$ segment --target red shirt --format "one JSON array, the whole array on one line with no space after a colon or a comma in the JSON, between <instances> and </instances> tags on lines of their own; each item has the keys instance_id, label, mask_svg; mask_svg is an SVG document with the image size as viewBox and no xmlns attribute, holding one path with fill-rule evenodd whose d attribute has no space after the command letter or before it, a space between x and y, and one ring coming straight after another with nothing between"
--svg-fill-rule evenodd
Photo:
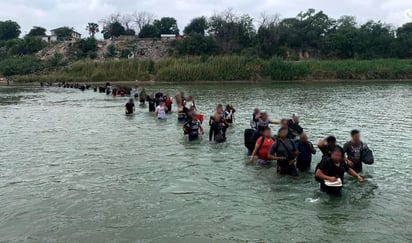
<instances>
[{"instance_id":1,"label":"red shirt","mask_svg":"<svg viewBox=\"0 0 412 243\"><path fill-rule=\"evenodd\" d=\"M256 146L259 146L260 144L260 147L258 151L258 159L263 160L268 160L268 154L272 146L275 142L272 138L265 138L263 144L262 143L262 139L264 138L263 136L259 138L256 143Z\"/></svg>"}]
</instances>

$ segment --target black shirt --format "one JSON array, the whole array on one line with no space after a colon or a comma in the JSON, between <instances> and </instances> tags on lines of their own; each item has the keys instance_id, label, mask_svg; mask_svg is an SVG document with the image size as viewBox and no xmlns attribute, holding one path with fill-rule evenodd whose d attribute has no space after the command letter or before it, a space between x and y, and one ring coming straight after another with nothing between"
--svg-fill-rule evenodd
<instances>
[{"instance_id":1,"label":"black shirt","mask_svg":"<svg viewBox=\"0 0 412 243\"><path fill-rule=\"evenodd\" d=\"M149 104L149 112L154 112L156 110L155 101L155 100L151 98L148 100Z\"/></svg>"},{"instance_id":2,"label":"black shirt","mask_svg":"<svg viewBox=\"0 0 412 243\"><path fill-rule=\"evenodd\" d=\"M127 102L125 106L126 108L126 113L129 114L133 114L135 105L133 104L135 103L132 103L128 102L128 104Z\"/></svg>"},{"instance_id":3,"label":"black shirt","mask_svg":"<svg viewBox=\"0 0 412 243\"><path fill-rule=\"evenodd\" d=\"M344 177L344 173L348 171L349 170L349 166L342 160L340 162L339 166L336 166L334 162L329 158L324 158L319 164L317 168L321 170L323 173L324 174L328 176L333 176L337 178L340 178L342 181L343 182Z\"/></svg>"},{"instance_id":4,"label":"black shirt","mask_svg":"<svg viewBox=\"0 0 412 243\"><path fill-rule=\"evenodd\" d=\"M289 134L295 138L301 134L303 133L303 128L298 124L300 123L296 123L291 119L289 120L288 121L288 130Z\"/></svg>"}]
</instances>

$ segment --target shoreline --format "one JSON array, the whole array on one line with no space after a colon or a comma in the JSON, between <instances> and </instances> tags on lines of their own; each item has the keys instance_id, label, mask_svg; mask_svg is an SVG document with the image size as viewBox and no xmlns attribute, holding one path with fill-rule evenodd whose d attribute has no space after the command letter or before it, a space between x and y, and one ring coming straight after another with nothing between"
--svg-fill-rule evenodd
<instances>
[{"instance_id":1,"label":"shoreline","mask_svg":"<svg viewBox=\"0 0 412 243\"><path fill-rule=\"evenodd\" d=\"M118 84L131 85L129 84L146 85L197 85L220 84L249 84L253 85L254 84L258 85L265 84L310 84L335 83L395 83L412 82L412 79L370 79L366 80L344 79L326 79L316 80L312 79L310 80L268 80L252 81L248 80L218 81L156 81L102 81L80 82L64 82L71 84L77 83L82 84L86 84L94 86L99 85L103 85L109 82L113 85ZM40 86L40 82L16 82L11 81L9 85L0 82L0 87L7 87L30 86ZM53 82L53 87L58 83L63 83L61 82Z\"/></svg>"}]
</instances>

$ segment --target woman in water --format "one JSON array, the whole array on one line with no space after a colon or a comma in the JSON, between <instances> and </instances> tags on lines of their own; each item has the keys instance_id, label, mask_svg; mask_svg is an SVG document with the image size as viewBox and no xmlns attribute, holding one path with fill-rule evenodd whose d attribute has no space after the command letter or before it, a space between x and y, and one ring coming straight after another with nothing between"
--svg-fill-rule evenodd
<instances>
[{"instance_id":1,"label":"woman in water","mask_svg":"<svg viewBox=\"0 0 412 243\"><path fill-rule=\"evenodd\" d=\"M254 163L254 158L257 154L258 156L258 161L257 161L259 165L271 165L272 161L269 159L268 155L271 148L275 142L276 141L272 138L271 129L268 127L265 128L263 128L262 135L257 141L254 149L249 161L251 164Z\"/></svg>"},{"instance_id":2,"label":"woman in water","mask_svg":"<svg viewBox=\"0 0 412 243\"><path fill-rule=\"evenodd\" d=\"M160 120L164 120L168 119L166 118L167 106L166 108L165 104L163 100L161 100L160 99L159 104L156 108L154 115L156 119Z\"/></svg>"}]
</instances>

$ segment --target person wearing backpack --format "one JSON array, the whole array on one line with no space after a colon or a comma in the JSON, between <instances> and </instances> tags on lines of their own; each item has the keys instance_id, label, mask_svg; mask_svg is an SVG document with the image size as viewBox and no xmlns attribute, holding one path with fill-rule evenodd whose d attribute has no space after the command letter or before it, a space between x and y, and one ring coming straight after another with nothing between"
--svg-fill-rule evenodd
<instances>
[{"instance_id":1,"label":"person wearing backpack","mask_svg":"<svg viewBox=\"0 0 412 243\"><path fill-rule=\"evenodd\" d=\"M366 144L365 144L361 141L360 132L359 130L352 130L350 134L351 134L351 140L344 144L343 149L344 154L346 155L345 160L348 165L355 171L358 173L362 171L362 161L363 161L367 164L372 164L373 162L373 157L371 152Z\"/></svg>"},{"instance_id":2,"label":"person wearing backpack","mask_svg":"<svg viewBox=\"0 0 412 243\"><path fill-rule=\"evenodd\" d=\"M288 128L280 128L278 132L278 138L275 143L270 150L268 158L271 160L277 160L277 172L282 175L298 176L297 170L295 166L296 156L296 150L293 141L287 138L288 134Z\"/></svg>"},{"instance_id":3,"label":"person wearing backpack","mask_svg":"<svg viewBox=\"0 0 412 243\"><path fill-rule=\"evenodd\" d=\"M262 132L262 136L257 139L256 144L249 161L252 165L254 163L254 159L257 154L258 156L257 164L265 166L267 165L271 165L272 161L269 158L269 152L275 141L272 137L271 130L269 127L265 127Z\"/></svg>"},{"instance_id":4,"label":"person wearing backpack","mask_svg":"<svg viewBox=\"0 0 412 243\"><path fill-rule=\"evenodd\" d=\"M295 146L298 153L296 165L299 170L303 172L307 171L311 168L312 156L312 155L316 154L316 151L313 145L308 139L307 135L305 133L301 133L299 137L300 137L298 141L295 142Z\"/></svg>"},{"instance_id":5,"label":"person wearing backpack","mask_svg":"<svg viewBox=\"0 0 412 243\"><path fill-rule=\"evenodd\" d=\"M291 137L295 140L296 139L303 133L303 129L299 124L299 115L296 113L295 112L292 116L292 118L288 120L289 137Z\"/></svg>"}]
</instances>

